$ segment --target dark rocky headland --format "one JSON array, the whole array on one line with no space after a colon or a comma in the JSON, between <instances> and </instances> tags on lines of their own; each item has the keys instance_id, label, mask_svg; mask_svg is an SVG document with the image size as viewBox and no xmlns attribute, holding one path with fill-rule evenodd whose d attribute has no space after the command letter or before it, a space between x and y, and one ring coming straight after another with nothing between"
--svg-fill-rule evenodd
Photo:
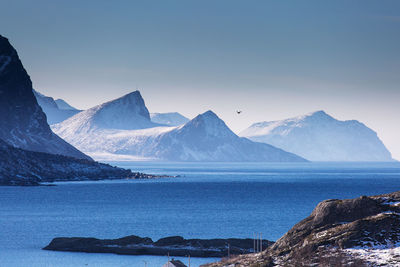
<instances>
[{"instance_id":1,"label":"dark rocky headland","mask_svg":"<svg viewBox=\"0 0 400 267\"><path fill-rule=\"evenodd\" d=\"M151 179L165 176L152 175L136 172L129 170L120 168L86 159L79 159L65 156L25 150L11 146L0 139L0 185L32 186L50 182L61 181L103 180L106 179Z\"/></svg>"},{"instance_id":2,"label":"dark rocky headland","mask_svg":"<svg viewBox=\"0 0 400 267\"><path fill-rule=\"evenodd\" d=\"M254 252L254 239L237 239L233 238L227 239L185 239L179 236L175 236L163 238L155 242L148 237L128 236L120 239L103 239L76 237L64 237L54 238L49 245L44 248L45 250L68 251L94 253L111 253L129 255L156 255L185 256L189 255L193 257L225 257L229 255L234 255L245 254ZM267 240L262 240L262 246L267 247L274 243Z\"/></svg>"},{"instance_id":3,"label":"dark rocky headland","mask_svg":"<svg viewBox=\"0 0 400 267\"><path fill-rule=\"evenodd\" d=\"M244 255L205 265L209 267L236 267L297 266L377 266L349 253L348 249L357 248L367 249L382 248L391 248L400 241L400 191L392 193L374 196L363 196L353 199L340 200L336 199L326 200L319 203L310 216L299 222L276 242L261 253ZM378 266L400 266L400 259L396 259Z\"/></svg>"}]
</instances>

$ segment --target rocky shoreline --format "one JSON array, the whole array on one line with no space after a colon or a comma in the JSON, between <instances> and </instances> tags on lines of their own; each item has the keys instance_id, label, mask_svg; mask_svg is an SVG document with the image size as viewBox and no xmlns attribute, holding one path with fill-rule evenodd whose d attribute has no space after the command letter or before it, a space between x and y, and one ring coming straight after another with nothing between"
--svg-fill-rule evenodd
<instances>
[{"instance_id":1,"label":"rocky shoreline","mask_svg":"<svg viewBox=\"0 0 400 267\"><path fill-rule=\"evenodd\" d=\"M217 263L203 265L207 267L245 267L289 266L310 266L375 266L373 262L373 255L385 249L394 249L400 245L400 191L392 193L374 196L362 196L358 198L341 200L336 199L326 200L319 203L310 216L299 222L276 242L261 253L237 256ZM379 266L400 266L400 257L394 257L391 261L381 262ZM360 250L365 252L366 256L361 256Z\"/></svg>"},{"instance_id":2,"label":"rocky shoreline","mask_svg":"<svg viewBox=\"0 0 400 267\"><path fill-rule=\"evenodd\" d=\"M65 251L96 253L110 253L126 255L158 255L163 256L167 255L174 256L185 256L189 255L192 257L225 257L229 255L233 255L246 254L254 252L254 239L239 239L235 238L223 239L185 239L179 236L166 237L154 242L151 238L145 237L139 237L133 235L117 239L102 239L78 237L59 237L52 240L49 245L43 248L44 250ZM268 247L274 243L267 240L262 240L263 247Z\"/></svg>"}]
</instances>

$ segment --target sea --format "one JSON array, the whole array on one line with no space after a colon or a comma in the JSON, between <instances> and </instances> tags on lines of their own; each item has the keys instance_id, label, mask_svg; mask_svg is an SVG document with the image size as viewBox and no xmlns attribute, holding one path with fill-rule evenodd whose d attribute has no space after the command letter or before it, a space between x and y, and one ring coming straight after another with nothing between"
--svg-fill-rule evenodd
<instances>
[{"instance_id":1,"label":"sea","mask_svg":"<svg viewBox=\"0 0 400 267\"><path fill-rule=\"evenodd\" d=\"M400 163L217 163L109 162L113 165L151 174L164 174L178 177L146 180L116 180L85 182L59 182L54 186L22 187L0 187L0 266L34 267L51 266L129 266L160 267L168 261L167 256L138 256L46 251L42 249L55 237L80 237L117 238L129 235L136 235L156 240L163 237L180 235L186 238L252 238L256 235L262 235L262 238L275 241L299 221L309 215L318 202L327 199L355 198L364 195L375 195L400 190ZM219 260L218 258L192 258L189 261L192 267ZM176 257L188 266L189 257Z\"/></svg>"}]
</instances>

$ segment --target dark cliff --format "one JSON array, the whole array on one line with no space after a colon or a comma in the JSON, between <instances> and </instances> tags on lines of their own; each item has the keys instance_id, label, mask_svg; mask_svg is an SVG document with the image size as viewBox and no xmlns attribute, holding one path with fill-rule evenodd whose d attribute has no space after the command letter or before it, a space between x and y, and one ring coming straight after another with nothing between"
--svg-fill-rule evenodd
<instances>
[{"instance_id":1,"label":"dark cliff","mask_svg":"<svg viewBox=\"0 0 400 267\"><path fill-rule=\"evenodd\" d=\"M52 132L46 120L46 116L38 104L33 92L32 83L30 78L23 66L16 51L9 42L8 39L0 35L0 138L9 144L27 150L58 154L84 159L90 159L90 158L62 139Z\"/></svg>"}]
</instances>

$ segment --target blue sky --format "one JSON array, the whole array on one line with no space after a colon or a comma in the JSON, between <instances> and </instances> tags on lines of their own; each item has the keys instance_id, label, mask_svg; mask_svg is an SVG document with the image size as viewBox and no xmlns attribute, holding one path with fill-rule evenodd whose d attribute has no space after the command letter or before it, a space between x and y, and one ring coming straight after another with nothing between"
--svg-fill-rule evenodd
<instances>
[{"instance_id":1,"label":"blue sky","mask_svg":"<svg viewBox=\"0 0 400 267\"><path fill-rule=\"evenodd\" d=\"M400 48L400 1L223 1L12 1L0 0L0 34L7 36L16 48L38 91L57 98L61 97L76 107L84 109L117 97L139 88L151 112L178 111L190 118L209 109L215 111L236 133L257 121L281 119L321 109L339 119L358 119L375 130L395 156L400 160L400 143L398 138L400 130ZM234 112L241 108L244 112L239 116Z\"/></svg>"}]
</instances>

